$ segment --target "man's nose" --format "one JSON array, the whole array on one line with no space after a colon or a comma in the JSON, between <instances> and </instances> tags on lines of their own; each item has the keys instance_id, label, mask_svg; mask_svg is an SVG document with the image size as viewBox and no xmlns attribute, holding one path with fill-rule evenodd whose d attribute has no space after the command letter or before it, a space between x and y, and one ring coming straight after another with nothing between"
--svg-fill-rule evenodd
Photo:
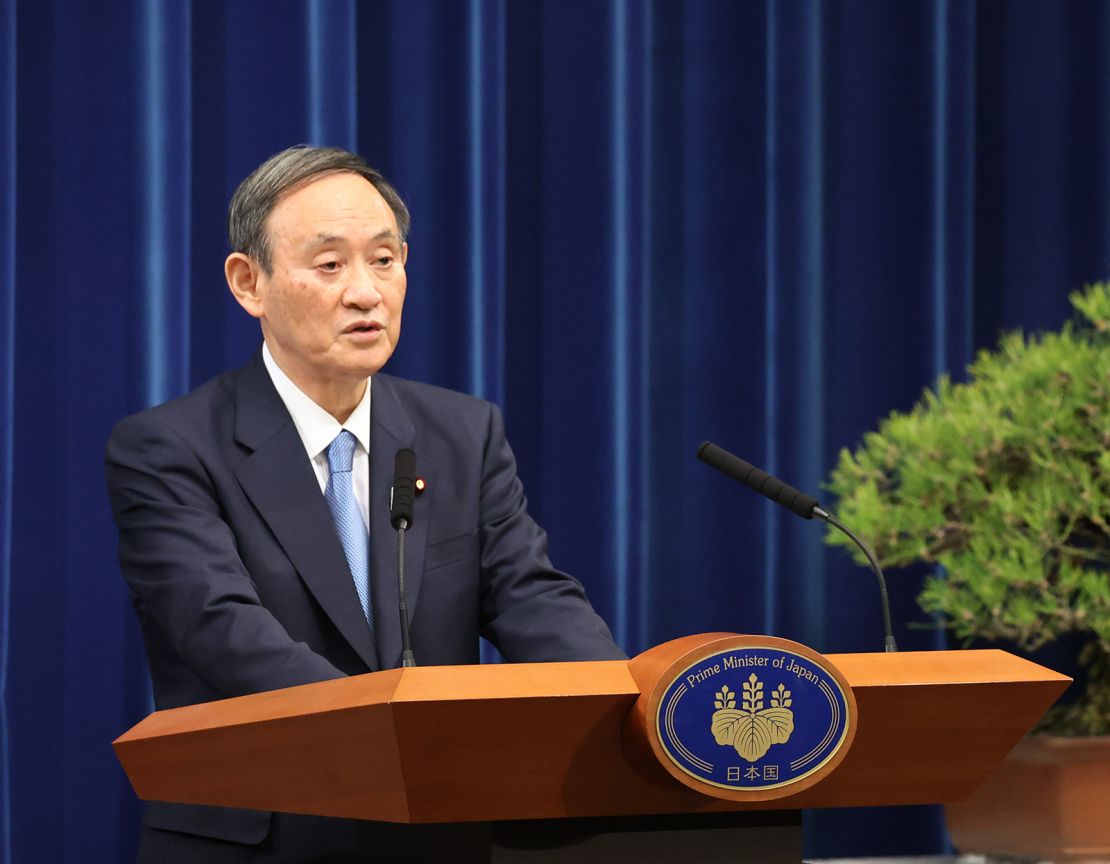
<instances>
[{"instance_id":1,"label":"man's nose","mask_svg":"<svg viewBox=\"0 0 1110 864\"><path fill-rule=\"evenodd\" d=\"M374 307L381 302L382 296L379 281L379 276L368 264L362 264L351 269L349 278L344 292L344 302L349 305L366 309Z\"/></svg>"}]
</instances>

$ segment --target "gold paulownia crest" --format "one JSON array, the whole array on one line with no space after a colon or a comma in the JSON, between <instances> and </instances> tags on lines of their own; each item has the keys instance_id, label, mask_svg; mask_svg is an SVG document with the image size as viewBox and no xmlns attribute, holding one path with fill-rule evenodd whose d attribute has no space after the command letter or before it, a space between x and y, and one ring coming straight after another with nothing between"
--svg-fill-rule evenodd
<instances>
[{"instance_id":1,"label":"gold paulownia crest","mask_svg":"<svg viewBox=\"0 0 1110 864\"><path fill-rule=\"evenodd\" d=\"M753 763L764 756L772 745L787 742L794 728L794 717L791 709L791 692L780 683L771 696L771 708L764 708L763 684L753 672L743 686L742 710L736 710L735 694L725 685L715 694L717 710L712 715L711 730L717 743L722 746L733 746L738 754L746 760Z\"/></svg>"}]
</instances>

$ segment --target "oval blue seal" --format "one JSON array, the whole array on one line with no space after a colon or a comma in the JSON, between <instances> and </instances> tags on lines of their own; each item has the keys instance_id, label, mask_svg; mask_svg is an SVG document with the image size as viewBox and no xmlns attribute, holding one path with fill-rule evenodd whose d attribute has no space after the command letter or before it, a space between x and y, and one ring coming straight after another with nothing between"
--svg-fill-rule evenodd
<instances>
[{"instance_id":1,"label":"oval blue seal","mask_svg":"<svg viewBox=\"0 0 1110 864\"><path fill-rule=\"evenodd\" d=\"M798 646L805 653L778 646L766 643L741 645L712 653L676 673L661 695L655 717L658 739L666 755L682 771L701 782L729 790L769 790L794 784L818 772L837 754L848 738L854 701L847 697L837 675L823 664L819 655Z\"/></svg>"}]
</instances>

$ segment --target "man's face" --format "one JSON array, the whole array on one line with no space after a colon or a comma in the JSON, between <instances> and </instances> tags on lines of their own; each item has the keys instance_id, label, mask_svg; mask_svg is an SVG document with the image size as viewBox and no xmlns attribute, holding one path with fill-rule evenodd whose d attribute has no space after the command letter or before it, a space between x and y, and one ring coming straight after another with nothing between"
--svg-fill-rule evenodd
<instances>
[{"instance_id":1,"label":"man's face","mask_svg":"<svg viewBox=\"0 0 1110 864\"><path fill-rule=\"evenodd\" d=\"M313 181L280 198L266 222L272 253L272 273L268 276L260 267L255 269L255 290L250 303L235 293L249 313L260 319L264 337L276 361L301 389L326 407L327 396L349 390L380 369L392 355L399 337L406 283L405 264L408 249L399 237L395 216L379 192L365 179L353 173L337 173Z\"/></svg>"}]
</instances>

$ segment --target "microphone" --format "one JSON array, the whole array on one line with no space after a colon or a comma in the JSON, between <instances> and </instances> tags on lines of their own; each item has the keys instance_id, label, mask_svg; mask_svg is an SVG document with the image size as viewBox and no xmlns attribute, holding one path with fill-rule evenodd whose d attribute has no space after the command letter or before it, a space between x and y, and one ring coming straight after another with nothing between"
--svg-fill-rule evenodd
<instances>
[{"instance_id":1,"label":"microphone","mask_svg":"<svg viewBox=\"0 0 1110 864\"><path fill-rule=\"evenodd\" d=\"M816 499L792 487L713 443L707 441L698 446L697 457L702 461L750 488L790 510L802 518L812 519L820 505Z\"/></svg>"},{"instance_id":2,"label":"microphone","mask_svg":"<svg viewBox=\"0 0 1110 864\"><path fill-rule=\"evenodd\" d=\"M395 468L391 499L391 524L396 529L406 529L412 525L415 490L415 453L408 448L397 451L395 459Z\"/></svg>"},{"instance_id":3,"label":"microphone","mask_svg":"<svg viewBox=\"0 0 1110 864\"><path fill-rule=\"evenodd\" d=\"M785 507L802 518L809 519L816 517L835 527L851 539L863 552L878 580L884 628L884 650L889 653L898 651L892 631L887 586L878 560L866 544L846 526L822 508L816 499L754 466L737 456L706 440L698 447L697 458L756 492Z\"/></svg>"},{"instance_id":4,"label":"microphone","mask_svg":"<svg viewBox=\"0 0 1110 864\"><path fill-rule=\"evenodd\" d=\"M398 572L399 608L402 642L402 666L411 668L416 665L411 645L410 630L404 576L404 544L405 532L412 524L414 511L415 483L415 453L410 449L405 448L397 451L395 458L395 467L390 506L391 524L398 532Z\"/></svg>"}]
</instances>

